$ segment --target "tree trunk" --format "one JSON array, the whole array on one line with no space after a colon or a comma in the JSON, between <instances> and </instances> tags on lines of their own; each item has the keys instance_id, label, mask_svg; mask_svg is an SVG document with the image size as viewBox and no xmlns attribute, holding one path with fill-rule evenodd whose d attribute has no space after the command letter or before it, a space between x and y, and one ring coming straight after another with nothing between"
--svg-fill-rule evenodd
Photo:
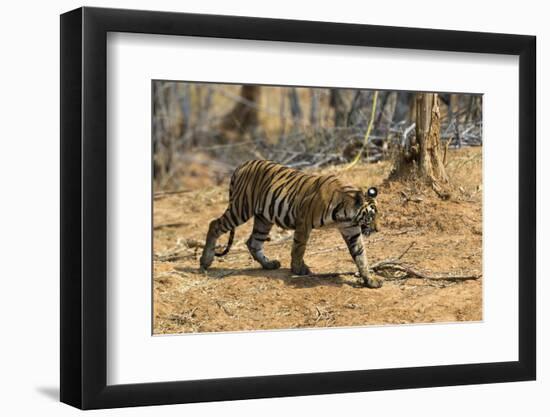
<instances>
[{"instance_id":1,"label":"tree trunk","mask_svg":"<svg viewBox=\"0 0 550 417\"><path fill-rule=\"evenodd\" d=\"M280 125L280 138L284 141L285 141L286 127L286 90L283 86L280 89L280 105L279 109Z\"/></svg>"},{"instance_id":2,"label":"tree trunk","mask_svg":"<svg viewBox=\"0 0 550 417\"><path fill-rule=\"evenodd\" d=\"M320 95L318 89L310 88L310 125L314 128L318 128L320 123L320 117L319 113L320 107Z\"/></svg>"},{"instance_id":3,"label":"tree trunk","mask_svg":"<svg viewBox=\"0 0 550 417\"><path fill-rule=\"evenodd\" d=\"M214 89L210 85L206 86L200 86L201 93L203 89L207 89L203 100L201 96L200 107L197 124L199 129L204 132L208 130L209 117L209 113L212 105L212 100Z\"/></svg>"},{"instance_id":4,"label":"tree trunk","mask_svg":"<svg viewBox=\"0 0 550 417\"><path fill-rule=\"evenodd\" d=\"M361 90L357 90L354 96L347 116L346 125L348 126L352 126L356 128L361 128L366 127L367 123L369 122L366 118L364 111L371 104L372 98L374 94L372 91Z\"/></svg>"},{"instance_id":5,"label":"tree trunk","mask_svg":"<svg viewBox=\"0 0 550 417\"><path fill-rule=\"evenodd\" d=\"M242 133L249 131L257 127L259 122L258 115L258 102L260 94L260 86L250 85L242 85L240 92L240 100L238 100L232 110L224 116L221 125L221 129L225 131L232 131Z\"/></svg>"},{"instance_id":6,"label":"tree trunk","mask_svg":"<svg viewBox=\"0 0 550 417\"><path fill-rule=\"evenodd\" d=\"M409 123L415 120L416 119L417 109L417 98L418 94L410 94L409 97L409 111L407 116L407 120Z\"/></svg>"},{"instance_id":7,"label":"tree trunk","mask_svg":"<svg viewBox=\"0 0 550 417\"><path fill-rule=\"evenodd\" d=\"M418 158L420 171L420 175L428 180L436 193L442 198L446 199L450 197L449 180L443 162L440 137L440 114L437 94L425 93L419 93L416 98L417 102L416 115L416 131L417 141L419 145L419 153Z\"/></svg>"},{"instance_id":8,"label":"tree trunk","mask_svg":"<svg viewBox=\"0 0 550 417\"><path fill-rule=\"evenodd\" d=\"M385 96L376 121L375 125L380 132L384 135L386 135L393 121L397 103L397 92L387 92Z\"/></svg>"},{"instance_id":9,"label":"tree trunk","mask_svg":"<svg viewBox=\"0 0 550 417\"><path fill-rule=\"evenodd\" d=\"M335 88L331 89L330 100L330 105L334 110L334 127L342 127L346 126L348 112L346 103L343 96L343 92L339 89Z\"/></svg>"},{"instance_id":10,"label":"tree trunk","mask_svg":"<svg viewBox=\"0 0 550 417\"><path fill-rule=\"evenodd\" d=\"M411 144L411 149L402 153L398 159L394 171L394 177L396 173L401 176L405 172L410 172L416 168L420 178L426 181L441 198L446 199L450 198L451 194L449 179L446 172L443 160L440 137L440 114L437 94L429 93L416 93L416 138Z\"/></svg>"},{"instance_id":11,"label":"tree trunk","mask_svg":"<svg viewBox=\"0 0 550 417\"><path fill-rule=\"evenodd\" d=\"M470 95L469 100L468 107L468 111L466 119L466 123L475 122L481 119L481 96L474 95Z\"/></svg>"},{"instance_id":12,"label":"tree trunk","mask_svg":"<svg viewBox=\"0 0 550 417\"><path fill-rule=\"evenodd\" d=\"M414 95L414 93L399 91L397 94L396 102L396 106L394 115L394 119L399 122L404 120L410 126L409 111L409 105L410 101L409 97Z\"/></svg>"},{"instance_id":13,"label":"tree trunk","mask_svg":"<svg viewBox=\"0 0 550 417\"><path fill-rule=\"evenodd\" d=\"M449 123L452 123L454 127L454 135L457 148L458 147L462 147L462 141L460 129L460 123L459 119L460 115L460 98L458 94L450 94L449 107L448 105L449 113Z\"/></svg>"},{"instance_id":14,"label":"tree trunk","mask_svg":"<svg viewBox=\"0 0 550 417\"><path fill-rule=\"evenodd\" d=\"M290 109L293 122L293 128L296 130L300 130L302 123L302 111L299 98L298 93L296 88L290 88L288 96L290 105Z\"/></svg>"}]
</instances>

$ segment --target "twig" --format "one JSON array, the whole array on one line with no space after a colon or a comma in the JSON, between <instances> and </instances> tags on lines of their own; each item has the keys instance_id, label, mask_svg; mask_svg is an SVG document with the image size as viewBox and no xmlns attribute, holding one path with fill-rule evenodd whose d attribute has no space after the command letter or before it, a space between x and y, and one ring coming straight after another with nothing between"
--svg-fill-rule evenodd
<instances>
[{"instance_id":1,"label":"twig","mask_svg":"<svg viewBox=\"0 0 550 417\"><path fill-rule=\"evenodd\" d=\"M178 222L174 222L176 223L171 223L155 225L154 228L154 230L159 230L163 228L173 228L177 227L184 226L188 225L190 223Z\"/></svg>"},{"instance_id":2,"label":"twig","mask_svg":"<svg viewBox=\"0 0 550 417\"><path fill-rule=\"evenodd\" d=\"M399 255L397 259L399 260L403 258L404 256L416 243L415 241L411 242L410 244L401 255Z\"/></svg>"},{"instance_id":3,"label":"twig","mask_svg":"<svg viewBox=\"0 0 550 417\"><path fill-rule=\"evenodd\" d=\"M185 189L183 190L178 190L162 191L154 193L154 198L155 200L163 198L168 195L180 194L185 193L191 192L194 190Z\"/></svg>"},{"instance_id":4,"label":"twig","mask_svg":"<svg viewBox=\"0 0 550 417\"><path fill-rule=\"evenodd\" d=\"M315 306L317 312L317 316L315 321L317 322L321 319L323 315L318 307L319 306Z\"/></svg>"},{"instance_id":5,"label":"twig","mask_svg":"<svg viewBox=\"0 0 550 417\"><path fill-rule=\"evenodd\" d=\"M235 315L229 311L222 302L216 300L216 303L221 310L226 314L229 316L233 317Z\"/></svg>"}]
</instances>

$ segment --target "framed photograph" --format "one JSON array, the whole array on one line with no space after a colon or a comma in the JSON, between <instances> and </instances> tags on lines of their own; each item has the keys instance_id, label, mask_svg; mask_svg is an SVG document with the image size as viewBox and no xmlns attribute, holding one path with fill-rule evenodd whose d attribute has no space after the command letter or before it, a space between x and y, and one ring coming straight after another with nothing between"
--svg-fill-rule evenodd
<instances>
[{"instance_id":1,"label":"framed photograph","mask_svg":"<svg viewBox=\"0 0 550 417\"><path fill-rule=\"evenodd\" d=\"M536 375L535 37L527 36L244 17L93 8L81 8L61 15L61 402L88 409L534 380Z\"/></svg>"}]
</instances>

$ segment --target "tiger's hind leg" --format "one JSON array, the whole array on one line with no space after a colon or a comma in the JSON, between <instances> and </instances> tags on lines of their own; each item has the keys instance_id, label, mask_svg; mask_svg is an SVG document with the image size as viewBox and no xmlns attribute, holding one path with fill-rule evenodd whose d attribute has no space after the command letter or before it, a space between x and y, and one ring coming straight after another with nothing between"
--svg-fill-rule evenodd
<instances>
[{"instance_id":1,"label":"tiger's hind leg","mask_svg":"<svg viewBox=\"0 0 550 417\"><path fill-rule=\"evenodd\" d=\"M237 212L234 206L230 205L225 212L220 218L214 220L210 223L203 252L200 261L201 272L207 270L211 265L214 259L216 242L219 237L242 224L246 222L250 217L243 213L244 218L236 214Z\"/></svg>"},{"instance_id":2,"label":"tiger's hind leg","mask_svg":"<svg viewBox=\"0 0 550 417\"><path fill-rule=\"evenodd\" d=\"M280 262L277 260L270 260L264 255L263 248L264 243L268 238L271 229L274 224L257 215L254 218L254 222L252 234L246 243L252 257L261 264L264 269L272 270L280 268Z\"/></svg>"}]
</instances>

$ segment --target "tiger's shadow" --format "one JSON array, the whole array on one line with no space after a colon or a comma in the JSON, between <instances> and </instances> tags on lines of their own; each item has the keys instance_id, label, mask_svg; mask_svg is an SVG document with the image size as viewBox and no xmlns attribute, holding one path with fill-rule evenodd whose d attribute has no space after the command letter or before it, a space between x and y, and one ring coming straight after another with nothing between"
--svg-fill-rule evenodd
<instances>
[{"instance_id":1,"label":"tiger's shadow","mask_svg":"<svg viewBox=\"0 0 550 417\"><path fill-rule=\"evenodd\" d=\"M199 268L185 267L176 267L175 269L181 272L195 274L205 275L213 279L223 279L236 276L243 276L276 279L281 281L287 286L299 289L323 286L332 286L340 287L346 285L359 288L363 288L362 284L354 278L345 279L337 273L332 273L316 275L298 276L294 275L289 268L282 268L275 270L265 270L261 268L238 269L220 268L212 267L205 273L200 271Z\"/></svg>"}]
</instances>

